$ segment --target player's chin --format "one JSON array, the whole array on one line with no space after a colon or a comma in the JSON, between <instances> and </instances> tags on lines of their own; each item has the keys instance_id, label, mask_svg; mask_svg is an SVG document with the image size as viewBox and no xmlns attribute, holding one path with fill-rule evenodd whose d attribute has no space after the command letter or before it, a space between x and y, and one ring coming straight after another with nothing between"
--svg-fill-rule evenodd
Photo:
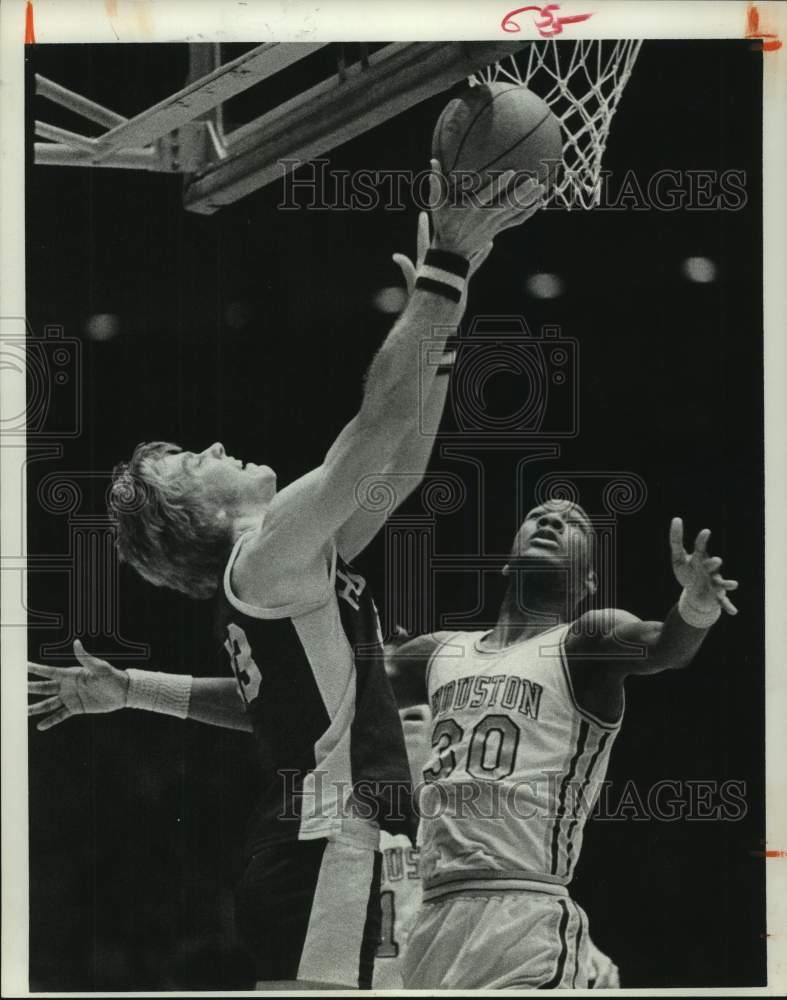
<instances>
[{"instance_id":1,"label":"player's chin","mask_svg":"<svg viewBox=\"0 0 787 1000\"><path fill-rule=\"evenodd\" d=\"M244 472L254 480L261 490L270 490L275 493L276 489L276 475L273 469L266 465L257 465L249 461L245 467Z\"/></svg>"},{"instance_id":2,"label":"player's chin","mask_svg":"<svg viewBox=\"0 0 787 1000\"><path fill-rule=\"evenodd\" d=\"M563 549L543 546L528 546L512 561L512 565L533 566L538 564L548 566L565 566L570 560L568 555Z\"/></svg>"}]
</instances>

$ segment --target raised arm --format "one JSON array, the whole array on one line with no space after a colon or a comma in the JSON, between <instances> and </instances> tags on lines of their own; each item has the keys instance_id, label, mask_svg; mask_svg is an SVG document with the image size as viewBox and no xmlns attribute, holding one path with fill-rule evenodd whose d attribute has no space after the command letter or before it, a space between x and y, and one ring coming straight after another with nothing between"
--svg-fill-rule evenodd
<instances>
[{"instance_id":1,"label":"raised arm","mask_svg":"<svg viewBox=\"0 0 787 1000\"><path fill-rule=\"evenodd\" d=\"M708 555L707 548L711 532L705 528L696 537L693 552L689 553L684 548L682 519L674 518L670 527L670 544L673 573L683 589L678 602L663 621L642 621L623 610L590 612L581 618L565 644L569 662L579 663L591 670L595 667L606 676L623 677L628 674L651 674L685 667L691 662L712 626L723 612L733 615L738 613L727 594L738 587L737 581L724 579L719 572L723 559Z\"/></svg>"},{"instance_id":2,"label":"raised arm","mask_svg":"<svg viewBox=\"0 0 787 1000\"><path fill-rule=\"evenodd\" d=\"M420 372L421 344L426 338L439 346L456 327L463 308L465 283L472 254L486 247L498 232L525 219L534 212L542 189L526 180L515 198L495 200L496 190L511 181L510 171L480 194L477 204L444 205L433 212L435 231L432 244L421 267L410 300L373 361L368 374L361 409L340 434L321 466L286 488L272 502L258 536L247 545L245 559L257 561L248 567L250 576L280 572L295 581L298 567L312 567L327 543L360 507L363 500L362 482L367 476L384 472L405 436L417 429L420 392L430 395L435 377L434 366ZM436 205L440 200L439 165L433 160L432 199Z\"/></svg>"},{"instance_id":3,"label":"raised arm","mask_svg":"<svg viewBox=\"0 0 787 1000\"><path fill-rule=\"evenodd\" d=\"M193 720L220 727L251 732L252 728L234 678L200 678L131 669L125 672L86 652L80 641L76 639L73 649L79 665L65 668L28 663L28 672L43 680L28 680L28 694L47 696L28 706L28 716L45 716L36 726L43 732L75 715L109 713L125 708L136 708Z\"/></svg>"},{"instance_id":4,"label":"raised arm","mask_svg":"<svg viewBox=\"0 0 787 1000\"><path fill-rule=\"evenodd\" d=\"M418 401L418 422L405 435L380 475L371 477L364 492L367 502L362 497L358 508L342 526L337 535L338 550L346 560L351 560L368 545L390 515L422 482L433 448L445 404L451 372L455 358L455 350L448 345L439 364L435 365L435 377L430 391ZM393 259L402 270L409 298L415 291L418 269L423 265L429 246L429 216L422 210L418 220L416 265L403 254L394 254ZM471 256L468 277L468 281L484 262L494 246L490 243ZM382 510L374 503L375 491L384 490ZM465 303L462 299L460 307L463 313Z\"/></svg>"}]
</instances>

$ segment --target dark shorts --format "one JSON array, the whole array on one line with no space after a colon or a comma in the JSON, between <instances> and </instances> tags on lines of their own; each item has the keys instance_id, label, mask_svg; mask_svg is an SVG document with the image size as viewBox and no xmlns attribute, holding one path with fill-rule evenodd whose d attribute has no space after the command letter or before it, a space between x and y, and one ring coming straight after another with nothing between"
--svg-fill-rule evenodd
<instances>
[{"instance_id":1,"label":"dark shorts","mask_svg":"<svg viewBox=\"0 0 787 1000\"><path fill-rule=\"evenodd\" d=\"M250 860L236 892L236 924L241 941L254 958L257 981L307 980L367 989L371 987L374 957L381 934L380 891L381 853L339 841L317 840L265 844Z\"/></svg>"}]
</instances>

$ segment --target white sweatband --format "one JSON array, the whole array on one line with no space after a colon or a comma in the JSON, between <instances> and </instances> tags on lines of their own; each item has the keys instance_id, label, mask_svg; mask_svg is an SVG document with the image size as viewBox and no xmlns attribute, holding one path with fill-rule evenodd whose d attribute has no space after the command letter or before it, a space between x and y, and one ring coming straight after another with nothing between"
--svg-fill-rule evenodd
<instances>
[{"instance_id":1,"label":"white sweatband","mask_svg":"<svg viewBox=\"0 0 787 1000\"><path fill-rule=\"evenodd\" d=\"M126 704L127 708L140 709L175 716L182 719L187 719L191 695L192 679L191 675L179 675L131 668L126 671L129 681Z\"/></svg>"},{"instance_id":2,"label":"white sweatband","mask_svg":"<svg viewBox=\"0 0 787 1000\"><path fill-rule=\"evenodd\" d=\"M700 609L690 603L686 590L684 589L681 594L678 604L678 612L686 624L699 629L706 629L710 627L717 621L721 614L721 606L717 603L713 609Z\"/></svg>"}]
</instances>

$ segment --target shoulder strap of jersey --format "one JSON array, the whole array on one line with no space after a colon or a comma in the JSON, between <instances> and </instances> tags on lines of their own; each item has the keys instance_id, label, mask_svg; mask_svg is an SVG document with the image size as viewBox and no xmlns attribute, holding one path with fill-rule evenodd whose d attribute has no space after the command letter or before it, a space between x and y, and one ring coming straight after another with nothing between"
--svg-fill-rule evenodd
<instances>
[{"instance_id":1,"label":"shoulder strap of jersey","mask_svg":"<svg viewBox=\"0 0 787 1000\"><path fill-rule=\"evenodd\" d=\"M287 605L268 607L253 605L242 600L234 594L231 584L232 569L242 546L249 533L244 531L236 541L224 572L223 585L225 596L230 605L248 617L260 619L276 619L297 617L323 606L330 600L333 590L336 572L337 553L336 544L332 541L326 586L324 592L319 597L307 602L293 602Z\"/></svg>"}]
</instances>

